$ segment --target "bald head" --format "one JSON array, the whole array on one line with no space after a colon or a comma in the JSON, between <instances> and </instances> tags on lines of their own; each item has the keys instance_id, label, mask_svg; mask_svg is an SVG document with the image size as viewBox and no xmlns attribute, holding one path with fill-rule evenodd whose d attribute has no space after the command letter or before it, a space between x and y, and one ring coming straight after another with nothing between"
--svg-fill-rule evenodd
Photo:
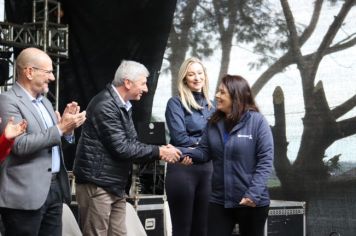
<instances>
[{"instance_id":1,"label":"bald head","mask_svg":"<svg viewBox=\"0 0 356 236\"><path fill-rule=\"evenodd\" d=\"M40 95L48 92L48 84L56 79L53 74L53 67L51 58L43 51L39 49L35 48L25 48L19 55L16 60L16 79L18 83L34 97L38 97Z\"/></svg>"},{"instance_id":2,"label":"bald head","mask_svg":"<svg viewBox=\"0 0 356 236\"><path fill-rule=\"evenodd\" d=\"M45 62L51 61L51 58L43 51L39 49L35 48L27 48L21 51L21 52L16 59L16 66L17 72L21 72L22 69L28 67L37 67L37 65L42 63ZM21 79L21 73L17 73L17 79Z\"/></svg>"}]
</instances>

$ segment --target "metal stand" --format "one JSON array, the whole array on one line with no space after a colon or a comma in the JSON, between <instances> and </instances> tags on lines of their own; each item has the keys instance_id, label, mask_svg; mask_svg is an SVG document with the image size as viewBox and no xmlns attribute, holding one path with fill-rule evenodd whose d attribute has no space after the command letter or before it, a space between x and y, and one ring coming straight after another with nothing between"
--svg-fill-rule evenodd
<instances>
[{"instance_id":1,"label":"metal stand","mask_svg":"<svg viewBox=\"0 0 356 236\"><path fill-rule=\"evenodd\" d=\"M54 100L55 104L55 109L58 110L59 86L59 70L60 58L68 58L68 26L59 23L62 15L61 3L55 0L34 0L33 2L32 21L21 25L15 24L8 22L0 22L0 58L9 61L9 66L13 68L13 73L0 91L8 90L14 82L13 76L15 73L14 59L13 55L12 47L19 48L35 47L41 49L51 56L55 66L55 74L56 78L55 95L50 94Z\"/></svg>"}]
</instances>

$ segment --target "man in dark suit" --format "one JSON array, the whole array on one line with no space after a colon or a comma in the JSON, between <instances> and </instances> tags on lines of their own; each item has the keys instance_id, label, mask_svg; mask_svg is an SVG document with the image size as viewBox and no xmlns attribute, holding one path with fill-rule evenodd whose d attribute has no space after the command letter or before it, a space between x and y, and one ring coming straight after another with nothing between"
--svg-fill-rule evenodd
<instances>
[{"instance_id":1,"label":"man in dark suit","mask_svg":"<svg viewBox=\"0 0 356 236\"><path fill-rule=\"evenodd\" d=\"M10 90L0 95L0 116L6 120L10 117L14 117L15 121L18 122L24 119L27 121L27 131L15 139L12 150L7 159L2 164L0 170L0 210L5 228L5 235L14 235L18 236L25 235L40 235L47 236L51 235L60 236L62 229L62 223L61 219L63 206L63 202L70 203L70 193L68 177L64 165L61 147L61 138L63 137L70 143L74 141L73 130L83 124L86 118L85 111L80 113L80 107L74 102L68 104L61 117L58 112L55 113L49 100L42 95L48 92L48 83L55 80L53 73L52 60L45 52L35 48L27 48L20 53L16 61L16 82ZM0 125L0 131L4 130L4 124Z\"/></svg>"}]
</instances>

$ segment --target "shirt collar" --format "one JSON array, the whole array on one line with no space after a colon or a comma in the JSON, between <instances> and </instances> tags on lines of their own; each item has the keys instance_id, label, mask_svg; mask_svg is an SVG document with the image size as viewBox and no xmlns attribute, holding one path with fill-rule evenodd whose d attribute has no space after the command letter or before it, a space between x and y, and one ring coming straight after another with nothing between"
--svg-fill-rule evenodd
<instances>
[{"instance_id":1,"label":"shirt collar","mask_svg":"<svg viewBox=\"0 0 356 236\"><path fill-rule=\"evenodd\" d=\"M130 101L125 102L124 100L119 93L116 88L112 83L111 85L115 92L118 96L120 100L124 105L124 106L127 111L132 107L132 103L131 105Z\"/></svg>"},{"instance_id":2,"label":"shirt collar","mask_svg":"<svg viewBox=\"0 0 356 236\"><path fill-rule=\"evenodd\" d=\"M36 97L38 98L34 98L20 83L16 82L19 87L23 90L30 100L30 101L35 102L33 101L37 102L41 102L43 98L43 95L40 95Z\"/></svg>"}]
</instances>

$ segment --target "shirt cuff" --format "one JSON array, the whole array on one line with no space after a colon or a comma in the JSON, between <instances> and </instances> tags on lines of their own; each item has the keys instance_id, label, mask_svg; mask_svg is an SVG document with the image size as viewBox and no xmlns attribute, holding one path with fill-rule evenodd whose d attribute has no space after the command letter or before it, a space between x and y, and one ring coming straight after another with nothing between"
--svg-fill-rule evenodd
<instances>
[{"instance_id":1,"label":"shirt cuff","mask_svg":"<svg viewBox=\"0 0 356 236\"><path fill-rule=\"evenodd\" d=\"M64 135L64 137L68 143L73 144L75 141L74 135Z\"/></svg>"},{"instance_id":2,"label":"shirt cuff","mask_svg":"<svg viewBox=\"0 0 356 236\"><path fill-rule=\"evenodd\" d=\"M74 135L73 134L69 135L63 135L63 132L58 128L60 127L56 126L61 137L63 136L66 140L68 143L73 144L75 141Z\"/></svg>"}]
</instances>

